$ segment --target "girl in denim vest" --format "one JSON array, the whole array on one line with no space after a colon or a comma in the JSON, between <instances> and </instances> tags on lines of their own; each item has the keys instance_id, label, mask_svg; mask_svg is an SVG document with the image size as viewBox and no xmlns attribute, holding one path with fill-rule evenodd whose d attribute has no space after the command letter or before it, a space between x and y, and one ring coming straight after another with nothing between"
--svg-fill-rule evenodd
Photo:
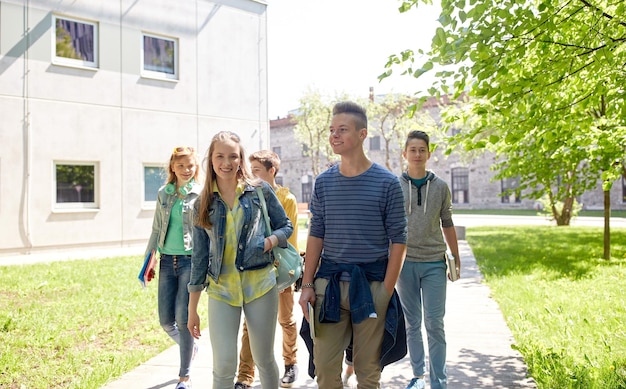
<instances>
[{"instance_id":1,"label":"girl in denim vest","mask_svg":"<svg viewBox=\"0 0 626 389\"><path fill-rule=\"evenodd\" d=\"M200 186L196 181L198 177L198 160L194 147L175 147L171 155L168 166L168 175L166 183L158 192L151 236L146 251L146 255L153 251L160 253L158 287L158 311L160 323L167 334L179 345L180 359L179 381L175 389L190 389L189 375L191 362L197 351L197 347L187 327L189 294L187 287L190 278L191 266L192 239L194 216L194 204L200 193ZM154 270L148 276L148 280L154 277Z\"/></svg>"},{"instance_id":2,"label":"girl in denim vest","mask_svg":"<svg viewBox=\"0 0 626 389\"><path fill-rule=\"evenodd\" d=\"M252 177L239 136L231 132L226 131L216 134L211 142L206 160L206 183L199 200L196 204L197 220L193 236L192 266L189 287L190 295L188 329L197 340L201 335L197 307L201 292L206 288L208 293L208 308L209 332L213 353L213 389L233 389L237 365L237 348L242 311L246 319L252 355L259 371L261 386L265 389L277 389L279 380L278 369L274 354L274 342L278 308L278 291L276 285L276 273L270 251L274 246L287 247L287 239L292 233L293 227L272 188L266 183ZM256 189L261 186L266 203L271 226L272 234L266 237L264 220L260 202Z\"/></svg>"}]
</instances>

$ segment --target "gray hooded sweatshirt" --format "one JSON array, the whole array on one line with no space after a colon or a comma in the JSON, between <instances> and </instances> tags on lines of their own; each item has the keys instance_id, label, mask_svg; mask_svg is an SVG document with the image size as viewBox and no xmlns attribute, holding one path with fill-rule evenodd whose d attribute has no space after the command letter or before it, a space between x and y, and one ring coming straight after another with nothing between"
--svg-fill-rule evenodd
<instances>
[{"instance_id":1,"label":"gray hooded sweatshirt","mask_svg":"<svg viewBox=\"0 0 626 389\"><path fill-rule=\"evenodd\" d=\"M447 246L445 242L441 227L453 227L451 196L448 184L432 172L427 170L426 181L419 189L411 181L407 173L403 173L400 180L404 196L404 202L408 223L407 250L406 261L425 262L443 261Z\"/></svg>"}]
</instances>

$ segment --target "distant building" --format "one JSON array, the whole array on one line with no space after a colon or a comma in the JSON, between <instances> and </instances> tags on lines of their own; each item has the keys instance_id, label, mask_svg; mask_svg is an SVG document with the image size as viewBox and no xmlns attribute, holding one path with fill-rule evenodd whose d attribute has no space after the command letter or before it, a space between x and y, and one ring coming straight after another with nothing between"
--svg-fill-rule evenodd
<instances>
[{"instance_id":1,"label":"distant building","mask_svg":"<svg viewBox=\"0 0 626 389\"><path fill-rule=\"evenodd\" d=\"M144 244L150 235L157 190L164 180L161 170L175 145L196 146L202 159L213 135L220 130L231 130L239 133L248 151L269 147L269 122L267 114L267 2L258 0L139 0L124 2L105 0L46 1L2 0L0 4L0 195L0 254L22 254L53 249L119 247Z\"/></svg>"},{"instance_id":2,"label":"distant building","mask_svg":"<svg viewBox=\"0 0 626 389\"><path fill-rule=\"evenodd\" d=\"M494 180L495 173L490 169L495 162L495 155L488 152L468 163L463 162L458 155L444 156L442 149L437 149L431 156L428 167L447 182L450 187L454 209L537 209L538 201L521 197L521 193L515 190L519 187L518 179ZM273 150L279 154L282 160L278 180L281 184L289 188L299 202L309 203L313 182L312 171L309 159L303 153L305 146L295 137L294 128L297 123L290 116L270 121L270 144ZM380 134L370 130L365 145L369 158L385 167L384 151L381 146ZM626 210L626 180L622 178L614 183L611 192L611 208L615 210ZM587 192L578 199L585 209L594 210L603 210L603 193L599 181L597 189ZM436 122L440 121L440 106L436 101L431 100L422 107ZM399 158L391 161L393 173L400 175L403 168ZM398 148L394 153L400 157L402 151ZM431 143L436 143L437 139L431 137ZM370 122L377 119L369 117Z\"/></svg>"}]
</instances>

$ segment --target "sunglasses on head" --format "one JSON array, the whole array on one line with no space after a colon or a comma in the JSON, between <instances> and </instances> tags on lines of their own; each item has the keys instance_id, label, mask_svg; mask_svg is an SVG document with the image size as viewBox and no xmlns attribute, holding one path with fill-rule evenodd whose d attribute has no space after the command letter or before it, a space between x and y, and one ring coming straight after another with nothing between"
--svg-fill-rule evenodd
<instances>
[{"instance_id":1,"label":"sunglasses on head","mask_svg":"<svg viewBox=\"0 0 626 389\"><path fill-rule=\"evenodd\" d=\"M174 147L172 154L188 153L192 153L196 150L193 147L185 146Z\"/></svg>"}]
</instances>

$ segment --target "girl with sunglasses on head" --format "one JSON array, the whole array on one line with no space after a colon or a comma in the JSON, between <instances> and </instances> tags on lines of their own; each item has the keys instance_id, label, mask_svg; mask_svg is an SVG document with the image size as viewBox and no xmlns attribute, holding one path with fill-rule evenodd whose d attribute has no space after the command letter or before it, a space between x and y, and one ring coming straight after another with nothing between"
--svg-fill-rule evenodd
<instances>
[{"instance_id":1,"label":"girl with sunglasses on head","mask_svg":"<svg viewBox=\"0 0 626 389\"><path fill-rule=\"evenodd\" d=\"M274 343L279 301L276 283L276 272L270 250L275 246L287 247L287 240L293 232L293 226L269 183L252 177L239 136L224 130L213 137L206 159L206 181L200 199L196 204L197 221L193 236L194 246L191 269L188 329L197 340L201 336L200 321L197 309L202 290L206 288L208 295L208 328L213 354L213 389L233 389L237 364L237 348L242 311L245 316L252 355L258 369L262 389L278 389L279 373L274 353ZM260 199L256 189L260 187L266 202L272 233L267 235Z\"/></svg>"},{"instance_id":2,"label":"girl with sunglasses on head","mask_svg":"<svg viewBox=\"0 0 626 389\"><path fill-rule=\"evenodd\" d=\"M187 288L191 271L192 240L194 217L193 206L200 193L201 187L197 182L199 160L193 147L182 146L174 148L169 160L166 184L158 191L152 230L146 250L146 256L153 251L160 253L158 287L158 311L160 323L167 334L179 345L180 359L179 381L175 389L190 389L190 365L197 351L197 346L187 327L189 294ZM154 278L154 269L147 278Z\"/></svg>"}]
</instances>

